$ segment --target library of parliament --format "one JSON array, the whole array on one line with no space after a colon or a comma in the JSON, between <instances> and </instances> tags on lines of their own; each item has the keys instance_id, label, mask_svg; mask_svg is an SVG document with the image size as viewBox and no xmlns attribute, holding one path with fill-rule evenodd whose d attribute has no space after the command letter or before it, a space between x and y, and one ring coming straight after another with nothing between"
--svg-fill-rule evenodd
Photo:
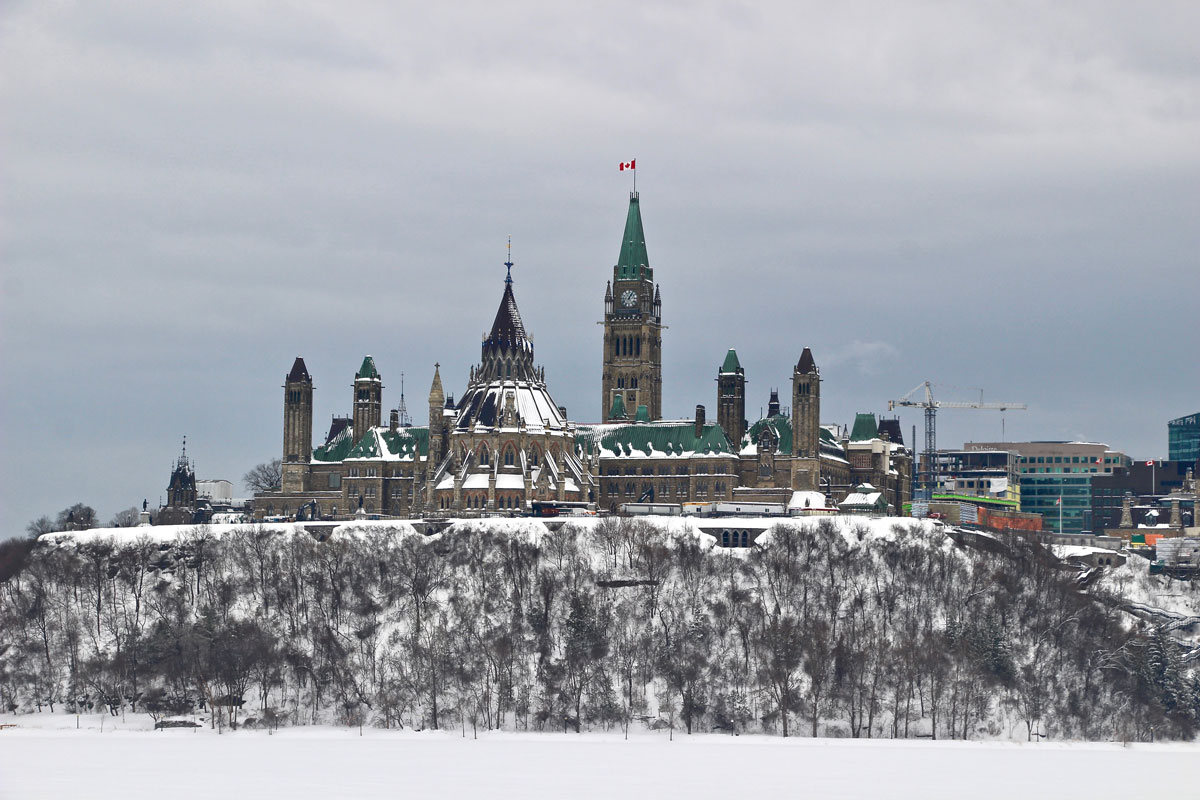
<instances>
[{"instance_id":1,"label":"library of parliament","mask_svg":"<svg viewBox=\"0 0 1200 800\"><path fill-rule=\"evenodd\" d=\"M284 381L282 477L280 490L254 496L255 515L338 519L361 515L404 518L445 515L520 514L537 501L579 502L614 512L623 503L772 502L820 510L867 491L898 511L909 498L912 457L896 421L858 413L851 430L821 423L821 376L812 350L800 347L791 375L790 409L782 407L777 392L771 392L766 415L751 424L746 420L746 379L735 350L727 351L717 370L714 420L699 403L693 418L662 419L663 299L647 254L639 194L631 193L618 259L604 290L603 340L598 423L572 422L552 398L545 369L535 363L533 345L519 313L509 261L495 317L459 398L446 394L439 366L434 366L426 426L411 426L405 408L392 409L385 424L382 378L371 355L364 358L354 377L351 414L334 417L324 441L313 448L313 381L302 358L296 358Z\"/></svg>"}]
</instances>

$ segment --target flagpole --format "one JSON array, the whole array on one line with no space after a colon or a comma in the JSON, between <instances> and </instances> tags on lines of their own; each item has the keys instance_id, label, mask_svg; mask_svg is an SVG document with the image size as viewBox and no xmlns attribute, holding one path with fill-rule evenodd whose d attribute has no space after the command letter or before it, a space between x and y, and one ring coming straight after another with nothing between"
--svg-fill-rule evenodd
<instances>
[{"instance_id":1,"label":"flagpole","mask_svg":"<svg viewBox=\"0 0 1200 800\"><path fill-rule=\"evenodd\" d=\"M1058 531L1057 531L1060 535L1063 533L1062 526L1062 497L1061 492L1058 499L1059 512L1058 517Z\"/></svg>"}]
</instances>

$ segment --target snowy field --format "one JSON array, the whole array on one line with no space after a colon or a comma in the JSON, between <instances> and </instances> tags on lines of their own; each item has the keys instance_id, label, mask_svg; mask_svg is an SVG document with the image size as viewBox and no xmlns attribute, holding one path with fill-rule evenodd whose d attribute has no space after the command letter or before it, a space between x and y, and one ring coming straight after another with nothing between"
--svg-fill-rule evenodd
<instances>
[{"instance_id":1,"label":"snowy field","mask_svg":"<svg viewBox=\"0 0 1200 800\"><path fill-rule=\"evenodd\" d=\"M95 800L161 797L177 799L223 797L352 799L434 797L602 798L620 800L647 797L730 798L1005 798L1071 797L1082 798L1197 797L1195 771L1200 745L1040 744L866 740L794 739L760 736L681 735L641 734L626 741L618 734L493 734L462 738L461 732L356 731L337 728L291 728L276 733L193 730L100 732L97 728L74 730L74 717L59 714L54 721L71 727L59 729L20 727L0 730L0 799L84 797ZM3 716L0 724L30 720Z\"/></svg>"}]
</instances>

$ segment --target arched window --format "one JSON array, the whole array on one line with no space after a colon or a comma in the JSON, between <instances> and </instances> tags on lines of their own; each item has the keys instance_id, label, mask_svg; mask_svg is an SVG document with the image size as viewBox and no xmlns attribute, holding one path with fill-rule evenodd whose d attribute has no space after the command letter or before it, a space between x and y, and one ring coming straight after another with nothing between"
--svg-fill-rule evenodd
<instances>
[{"instance_id":1,"label":"arched window","mask_svg":"<svg viewBox=\"0 0 1200 800\"><path fill-rule=\"evenodd\" d=\"M479 465L487 465L490 463L488 450L486 445L483 445L479 450Z\"/></svg>"},{"instance_id":2,"label":"arched window","mask_svg":"<svg viewBox=\"0 0 1200 800\"><path fill-rule=\"evenodd\" d=\"M529 453L529 461L531 466L537 466L539 462L539 455L538 450L536 446L531 446Z\"/></svg>"},{"instance_id":3,"label":"arched window","mask_svg":"<svg viewBox=\"0 0 1200 800\"><path fill-rule=\"evenodd\" d=\"M505 362L505 377L511 377L511 362Z\"/></svg>"},{"instance_id":4,"label":"arched window","mask_svg":"<svg viewBox=\"0 0 1200 800\"><path fill-rule=\"evenodd\" d=\"M728 530L722 531L722 545L726 547L730 546L730 535Z\"/></svg>"},{"instance_id":5,"label":"arched window","mask_svg":"<svg viewBox=\"0 0 1200 800\"><path fill-rule=\"evenodd\" d=\"M748 531L741 531L741 547L748 547Z\"/></svg>"},{"instance_id":6,"label":"arched window","mask_svg":"<svg viewBox=\"0 0 1200 800\"><path fill-rule=\"evenodd\" d=\"M511 445L505 448L503 460L505 466L514 466L515 454L514 448Z\"/></svg>"},{"instance_id":7,"label":"arched window","mask_svg":"<svg viewBox=\"0 0 1200 800\"><path fill-rule=\"evenodd\" d=\"M640 356L641 346L641 336L635 338L635 348L636 352L634 353L638 356Z\"/></svg>"},{"instance_id":8,"label":"arched window","mask_svg":"<svg viewBox=\"0 0 1200 800\"><path fill-rule=\"evenodd\" d=\"M631 388L635 388L634 389L638 388L638 380L635 376L631 380Z\"/></svg>"}]
</instances>

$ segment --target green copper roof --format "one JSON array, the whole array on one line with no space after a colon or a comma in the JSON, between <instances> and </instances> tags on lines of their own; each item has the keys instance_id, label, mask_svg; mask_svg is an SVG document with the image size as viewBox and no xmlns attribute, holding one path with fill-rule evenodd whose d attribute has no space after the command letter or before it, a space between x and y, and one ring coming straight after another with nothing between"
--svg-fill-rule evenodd
<instances>
[{"instance_id":1,"label":"green copper roof","mask_svg":"<svg viewBox=\"0 0 1200 800\"><path fill-rule=\"evenodd\" d=\"M736 373L741 367L735 349L730 349L725 358L720 370L721 373Z\"/></svg>"},{"instance_id":2,"label":"green copper roof","mask_svg":"<svg viewBox=\"0 0 1200 800\"><path fill-rule=\"evenodd\" d=\"M650 418L647 405L638 405L636 410L635 419L636 422L650 422Z\"/></svg>"},{"instance_id":3,"label":"green copper roof","mask_svg":"<svg viewBox=\"0 0 1200 800\"><path fill-rule=\"evenodd\" d=\"M790 417L783 415L766 417L754 423L747 431L743 441L748 444L756 444L759 436L764 429L768 427L773 430L779 441L777 452L781 455L790 455L793 450L793 434Z\"/></svg>"},{"instance_id":4,"label":"green copper roof","mask_svg":"<svg viewBox=\"0 0 1200 800\"><path fill-rule=\"evenodd\" d=\"M627 415L622 394L616 393L608 415L609 420L623 420L627 419Z\"/></svg>"},{"instance_id":5,"label":"green copper roof","mask_svg":"<svg viewBox=\"0 0 1200 800\"><path fill-rule=\"evenodd\" d=\"M658 422L647 424L632 423L599 427L582 426L576 429L576 445L581 453L592 453L598 444L602 450L619 455L631 455L635 450L646 456L652 453L673 456L688 454L706 455L729 454L734 453L720 426L715 423L706 423L700 436L696 436L695 423L690 421L669 422Z\"/></svg>"},{"instance_id":6,"label":"green copper roof","mask_svg":"<svg viewBox=\"0 0 1200 800\"><path fill-rule=\"evenodd\" d=\"M370 430L356 441L348 430L332 442L313 451L313 460L326 463L343 461L347 459L380 459L390 457L406 458L413 456L414 452L419 456L428 456L428 427L414 427L400 429L393 431L378 428ZM383 452L380 446L381 442L388 452Z\"/></svg>"},{"instance_id":7,"label":"green copper roof","mask_svg":"<svg viewBox=\"0 0 1200 800\"><path fill-rule=\"evenodd\" d=\"M378 379L379 375L372 357L368 354L364 359L355 379L368 378Z\"/></svg>"},{"instance_id":8,"label":"green copper roof","mask_svg":"<svg viewBox=\"0 0 1200 800\"><path fill-rule=\"evenodd\" d=\"M878 437L878 429L876 419L873 413L857 413L850 437L850 441L863 441L873 439Z\"/></svg>"},{"instance_id":9,"label":"green copper roof","mask_svg":"<svg viewBox=\"0 0 1200 800\"><path fill-rule=\"evenodd\" d=\"M350 427L346 427L330 442L315 449L312 456L314 461L323 462L339 462L345 459L356 444Z\"/></svg>"},{"instance_id":10,"label":"green copper roof","mask_svg":"<svg viewBox=\"0 0 1200 800\"><path fill-rule=\"evenodd\" d=\"M616 272L616 280L653 279L652 271L649 267L638 194L631 194L629 207Z\"/></svg>"},{"instance_id":11,"label":"green copper roof","mask_svg":"<svg viewBox=\"0 0 1200 800\"><path fill-rule=\"evenodd\" d=\"M428 427L414 427L412 428L401 428L394 432L385 430L381 435L391 454L404 458L414 455L423 456L428 455Z\"/></svg>"}]
</instances>

